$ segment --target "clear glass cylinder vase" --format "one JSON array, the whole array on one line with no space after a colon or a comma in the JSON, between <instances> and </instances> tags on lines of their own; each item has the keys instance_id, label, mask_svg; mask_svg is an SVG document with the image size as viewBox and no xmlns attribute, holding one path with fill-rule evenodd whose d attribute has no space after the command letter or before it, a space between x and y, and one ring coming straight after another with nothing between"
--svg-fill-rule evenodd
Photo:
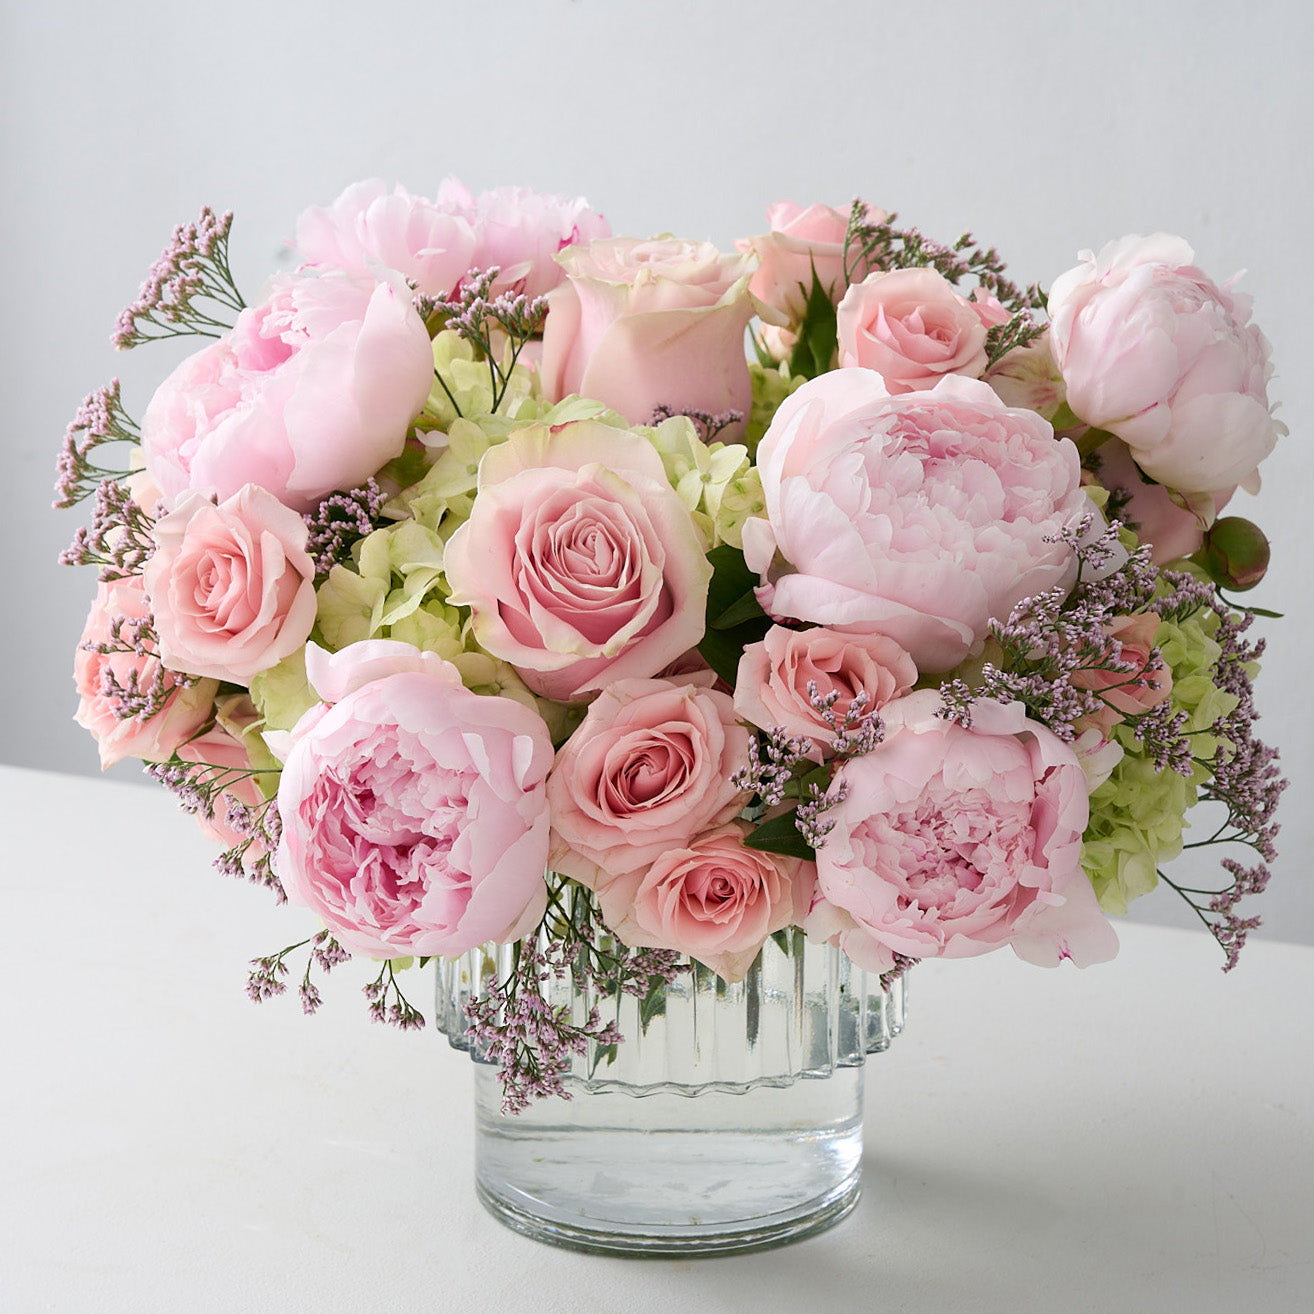
<instances>
[{"instance_id":1,"label":"clear glass cylinder vase","mask_svg":"<svg viewBox=\"0 0 1314 1314\"><path fill-rule=\"evenodd\" d=\"M634 996L600 998L572 978L552 983L548 1001L584 1018L594 1003L617 1022L624 1041L612 1050L581 1055L564 1078L571 1099L545 1098L519 1114L503 1114L499 1075L467 1033L465 1005L511 970L511 948L491 945L437 966L437 1021L453 1046L468 1051L476 1063L476 1186L481 1201L501 1222L536 1239L590 1251L639 1255L732 1253L764 1248L818 1232L841 1219L857 1202L860 1181L865 1056L885 1049L904 1023L904 982L896 980L888 992L836 950L791 931L769 940L744 980L730 985L697 963L643 1006Z\"/></svg>"}]
</instances>

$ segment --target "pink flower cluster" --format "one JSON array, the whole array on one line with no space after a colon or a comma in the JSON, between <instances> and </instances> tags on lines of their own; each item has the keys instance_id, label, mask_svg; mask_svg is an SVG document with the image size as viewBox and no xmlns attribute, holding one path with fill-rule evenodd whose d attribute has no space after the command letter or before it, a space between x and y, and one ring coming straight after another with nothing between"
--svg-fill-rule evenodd
<instances>
[{"instance_id":1,"label":"pink flower cluster","mask_svg":"<svg viewBox=\"0 0 1314 1314\"><path fill-rule=\"evenodd\" d=\"M431 200L368 180L300 216L295 244L304 263L244 306L227 269L226 243L171 251L181 326L192 294L228 297L235 321L163 380L136 431L121 410L88 409L62 459L61 488L82 488L91 449L140 438L142 462L106 485L78 553L105 571L76 662L80 720L97 737L105 764L136 754L202 799L208 779L233 781L225 800L203 799L205 824L222 843L255 843L292 901L311 908L346 951L387 960L461 952L534 934L570 880L625 947L690 955L732 982L745 976L769 935L797 926L881 974L923 957L975 955L1007 945L1031 963L1099 963L1118 945L1082 864L1093 793L1150 718L1169 725L1194 687L1161 658L1154 566L1103 534L1102 505L1121 507L1160 564L1198 550L1213 519L1284 432L1268 400L1269 350L1243 296L1203 275L1181 239L1158 235L1115 242L1054 282L1047 328L1036 321L1040 295L1009 284L993 251L932 243L873 207L772 205L767 231L723 253L707 242L617 237L586 201L507 188L476 194L449 178ZM981 696L1006 659L1017 690L1060 689L1078 712L1043 723L1045 698ZM1043 640L1006 654L1011 615L1054 620ZM1042 659L1073 657L1079 605L1089 655L1046 677ZM1108 583L1102 612L1081 591L1126 569L1133 584Z\"/></svg>"}]
</instances>

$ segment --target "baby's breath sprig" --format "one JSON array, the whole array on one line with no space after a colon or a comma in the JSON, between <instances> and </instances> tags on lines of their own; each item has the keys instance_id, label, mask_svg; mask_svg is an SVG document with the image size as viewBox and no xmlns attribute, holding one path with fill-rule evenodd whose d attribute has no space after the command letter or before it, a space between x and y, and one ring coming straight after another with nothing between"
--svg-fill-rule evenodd
<instances>
[{"instance_id":1,"label":"baby's breath sprig","mask_svg":"<svg viewBox=\"0 0 1314 1314\"><path fill-rule=\"evenodd\" d=\"M228 245L233 216L231 211L219 216L206 205L195 222L176 227L168 245L150 270L134 301L121 312L111 339L115 349L126 350L146 342L191 335L217 338L232 326L232 319L246 307L229 268Z\"/></svg>"}]
</instances>

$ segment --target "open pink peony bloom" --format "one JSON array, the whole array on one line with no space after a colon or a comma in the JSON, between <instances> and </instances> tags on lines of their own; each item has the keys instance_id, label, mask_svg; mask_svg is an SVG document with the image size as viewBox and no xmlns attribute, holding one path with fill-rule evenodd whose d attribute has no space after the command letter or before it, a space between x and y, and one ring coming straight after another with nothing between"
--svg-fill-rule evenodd
<instances>
[{"instance_id":1,"label":"open pink peony bloom","mask_svg":"<svg viewBox=\"0 0 1314 1314\"><path fill-rule=\"evenodd\" d=\"M670 949L692 956L731 983L743 979L768 936L802 919L812 898L813 865L744 847L742 840L750 828L744 823L731 823L707 832L658 856L646 870L605 880L597 889L604 920L626 945Z\"/></svg>"},{"instance_id":2,"label":"open pink peony bloom","mask_svg":"<svg viewBox=\"0 0 1314 1314\"><path fill-rule=\"evenodd\" d=\"M569 248L558 257L569 279L551 294L544 332L544 351L540 373L545 393L553 401L575 393L604 402L635 424L649 424L659 404L678 411L699 410L717 414L733 408L747 415L751 405L751 382L744 350L744 332L756 306L747 289L753 256L722 254L709 244L666 238L643 241L615 237Z\"/></svg>"},{"instance_id":3,"label":"open pink peony bloom","mask_svg":"<svg viewBox=\"0 0 1314 1314\"><path fill-rule=\"evenodd\" d=\"M729 778L747 764L748 732L737 720L730 696L698 684L656 679L634 679L611 682L589 708L584 720L558 753L547 787L553 826L551 867L594 887L613 876L645 868L669 848L685 845L696 833L731 819L741 811L746 795Z\"/></svg>"},{"instance_id":4,"label":"open pink peony bloom","mask_svg":"<svg viewBox=\"0 0 1314 1314\"><path fill-rule=\"evenodd\" d=\"M933 387L940 378L951 373L978 378L987 364L985 345L988 315L993 309L988 302L977 304L960 295L944 276L929 268L910 268L872 274L849 287L836 311L840 366L872 369L882 376L891 395Z\"/></svg>"},{"instance_id":5,"label":"open pink peony bloom","mask_svg":"<svg viewBox=\"0 0 1314 1314\"><path fill-rule=\"evenodd\" d=\"M846 634L820 627L796 630L774 625L763 641L746 646L739 665L734 696L735 709L747 720L762 729L783 728L792 736L813 739L812 759L820 763L836 735L808 694L810 685L815 685L818 696L837 695L831 714L841 726L859 692L867 695L864 714L874 712L892 699L907 692L917 680L917 670L911 658L897 642L883 635Z\"/></svg>"},{"instance_id":6,"label":"open pink peony bloom","mask_svg":"<svg viewBox=\"0 0 1314 1314\"><path fill-rule=\"evenodd\" d=\"M1193 249L1179 237L1161 233L1148 236L1132 235L1079 255L1083 263L1056 279L1049 294L1050 345L1067 388L1067 403L1082 421L1121 437L1140 468L1157 481L1191 498L1243 486L1257 489L1257 467L1287 428L1271 415L1266 386L1272 371L1267 340L1250 319L1250 297L1217 285L1195 266Z\"/></svg>"},{"instance_id":7,"label":"open pink peony bloom","mask_svg":"<svg viewBox=\"0 0 1314 1314\"><path fill-rule=\"evenodd\" d=\"M449 298L474 264L475 234L467 219L423 198L414 196L398 185L390 195L383 180L371 179L349 185L330 207L312 207L303 212L297 222L295 246L308 264L341 269L359 275L373 275L382 269L398 272L422 293L435 298Z\"/></svg>"},{"instance_id":8,"label":"open pink peony bloom","mask_svg":"<svg viewBox=\"0 0 1314 1314\"><path fill-rule=\"evenodd\" d=\"M164 669L152 643L141 639L136 626L151 619L141 576L131 576L99 584L74 660L74 675L80 703L74 719L98 741L102 769L131 755L150 762L167 761L179 745L198 730L210 716L218 684L213 680L199 680L190 685L180 685L172 673ZM158 710L134 712L124 705L121 694L136 691L144 695L157 686L162 696ZM87 645L111 647L116 650L105 653L90 651Z\"/></svg>"},{"instance_id":9,"label":"open pink peony bloom","mask_svg":"<svg viewBox=\"0 0 1314 1314\"><path fill-rule=\"evenodd\" d=\"M523 430L486 452L479 469L479 490L469 519L451 537L444 556L453 604L471 606L473 635L486 651L512 664L533 692L558 701L580 700L618 679L651 677L702 639L710 568L691 517L667 480L660 455L642 436L592 420Z\"/></svg>"},{"instance_id":10,"label":"open pink peony bloom","mask_svg":"<svg viewBox=\"0 0 1314 1314\"><path fill-rule=\"evenodd\" d=\"M851 631L885 633L903 646L923 673L945 671L979 649L990 618L1006 616L1015 602L1048 588L1069 586L1076 574L1072 551L1052 537L1093 509L1081 488L1078 452L1068 440L1055 441L1050 425L1030 411L1009 409L980 381L948 376L932 390L891 397L876 373L853 369L828 373L804 385L780 406L757 452L769 520L750 519L743 530L746 561L764 579L758 597L769 613Z\"/></svg>"},{"instance_id":11,"label":"open pink peony bloom","mask_svg":"<svg viewBox=\"0 0 1314 1314\"><path fill-rule=\"evenodd\" d=\"M345 648L330 658L313 644L307 648L307 674L314 688L337 698L306 713L292 730L277 801L283 830L275 867L291 901L311 908L349 951L376 957L460 954L486 941L511 942L531 931L545 909L548 814L544 783L553 754L543 721L522 704L497 696L480 696L465 689L454 666L394 641L372 641Z\"/></svg>"},{"instance_id":12,"label":"open pink peony bloom","mask_svg":"<svg viewBox=\"0 0 1314 1314\"><path fill-rule=\"evenodd\" d=\"M304 520L264 489L250 484L217 506L200 493L192 493L155 525L156 550L144 570L145 587L155 616L161 659L172 669L242 684L297 650L307 640L316 617L315 568L306 550L308 532Z\"/></svg>"},{"instance_id":13,"label":"open pink peony bloom","mask_svg":"<svg viewBox=\"0 0 1314 1314\"><path fill-rule=\"evenodd\" d=\"M434 370L429 337L403 283L332 271L318 276L305 273L274 277L264 301L241 312L231 333L183 361L156 391L141 426L146 467L171 505L190 490L204 490L226 499L247 483L259 485L296 510L309 510L331 491L357 488L403 450L410 425L427 400Z\"/></svg>"},{"instance_id":14,"label":"open pink peony bloom","mask_svg":"<svg viewBox=\"0 0 1314 1314\"><path fill-rule=\"evenodd\" d=\"M939 693L928 689L886 705L886 740L871 753L845 762L840 775L849 793L824 814L836 824L817 856L817 895L805 927L810 936L839 945L857 964L871 971L889 970L895 953L917 958L974 956L1009 944L1020 958L1046 967L1069 958L1081 967L1114 957L1117 935L1101 913L1080 861L1082 836L1088 820L1087 778L1074 752L1045 727L1026 718L1022 704L977 703L971 731L938 719Z\"/></svg>"}]
</instances>

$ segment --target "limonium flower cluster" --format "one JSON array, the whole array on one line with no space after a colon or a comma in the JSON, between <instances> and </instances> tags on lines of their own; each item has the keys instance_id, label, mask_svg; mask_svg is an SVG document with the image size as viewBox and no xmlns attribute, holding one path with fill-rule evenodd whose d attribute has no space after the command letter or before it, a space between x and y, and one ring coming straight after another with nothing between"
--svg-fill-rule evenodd
<instances>
[{"instance_id":1,"label":"limonium flower cluster","mask_svg":"<svg viewBox=\"0 0 1314 1314\"><path fill-rule=\"evenodd\" d=\"M297 263L248 303L229 265L230 214L182 224L113 331L117 348L192 334L202 341L131 418L116 379L83 400L57 458L56 506L92 505L63 560L97 568L99 586L75 660L79 715L108 763L137 756L220 847L216 866L314 914L320 929L251 961L247 994L263 1002L297 979L304 1010L320 1008L319 975L361 958L369 1016L411 1030L424 1020L408 993L415 968L502 944L510 971L478 980L467 1005L470 1045L500 1069L509 1113L593 1075L625 1043L607 1001L636 995L642 1026L691 966L741 981L768 939L798 934L833 946L886 986L921 961L1008 949L1037 966L1102 964L1118 950L1111 917L1162 884L1185 900L1235 965L1271 870L1281 780L1274 750L1256 737L1254 614L1235 599L1263 577L1269 545L1232 498L1258 489L1258 467L1285 431L1268 397L1269 349L1243 295L1200 270L1183 240L1163 234L1117 239L1042 288L1013 281L997 251L967 235L944 243L868 203L770 206L765 230L725 252L702 240L619 237L585 200L502 188L477 195L449 178L431 199L362 182L295 223ZM1217 887L1190 888L1163 869L1183 848L1226 845ZM561 1004L560 982L575 984L589 1006Z\"/></svg>"}]
</instances>

